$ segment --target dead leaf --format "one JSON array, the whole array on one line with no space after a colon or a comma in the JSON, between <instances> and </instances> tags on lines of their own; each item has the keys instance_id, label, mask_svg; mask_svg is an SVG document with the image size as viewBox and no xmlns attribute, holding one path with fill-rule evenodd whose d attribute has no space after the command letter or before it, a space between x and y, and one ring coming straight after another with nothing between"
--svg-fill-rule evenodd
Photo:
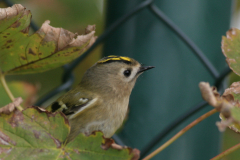
<instances>
[{"instance_id":1,"label":"dead leaf","mask_svg":"<svg viewBox=\"0 0 240 160\"><path fill-rule=\"evenodd\" d=\"M0 68L4 74L25 74L32 73L41 72L55 68L63 65L70 62L80 56L95 42L96 38L94 35L95 33L95 25L89 25L86 29L86 33L82 35L78 35L77 33L73 33L65 29L61 28L56 28L49 25L51 21L46 20L38 31L31 35L28 34L30 24L32 15L31 16L31 12L20 5L14 5L13 7L5 9L0 9L0 15L3 19L0 19L0 36L2 40L0 43L1 50L0 55ZM9 19L8 12L12 12Z\"/></svg>"},{"instance_id":2,"label":"dead leaf","mask_svg":"<svg viewBox=\"0 0 240 160\"><path fill-rule=\"evenodd\" d=\"M105 138L105 144L104 142L101 146L101 148L105 150L109 149L112 145L113 144L115 143L113 139L109 138ZM93 134L95 134L94 132ZM104 138L104 137L103 136L103 138Z\"/></svg>"},{"instance_id":3,"label":"dead leaf","mask_svg":"<svg viewBox=\"0 0 240 160\"><path fill-rule=\"evenodd\" d=\"M209 103L210 105L215 106L217 105L217 101L215 96L213 92L213 88L210 87L209 83L204 82L200 82L199 85L199 86L203 99Z\"/></svg>"},{"instance_id":4,"label":"dead leaf","mask_svg":"<svg viewBox=\"0 0 240 160\"><path fill-rule=\"evenodd\" d=\"M20 4L16 4L11 7L5 8L0 8L0 20L7 18L9 19L10 18L17 15L18 14L23 11L24 11L25 8Z\"/></svg>"},{"instance_id":5,"label":"dead leaf","mask_svg":"<svg viewBox=\"0 0 240 160\"><path fill-rule=\"evenodd\" d=\"M131 160L136 160L140 159L140 151L137 149L135 148L131 150L130 154L134 155L133 156Z\"/></svg>"},{"instance_id":6,"label":"dead leaf","mask_svg":"<svg viewBox=\"0 0 240 160\"><path fill-rule=\"evenodd\" d=\"M103 137L105 140L104 144L101 145L101 148L105 150L109 150L107 149L112 148L120 151L126 149L130 150L129 151L129 154L132 154L133 156L131 160L138 160L140 157L140 152L139 150L134 148L135 149L132 149L126 146L122 146L115 143L113 139L109 138L105 138ZM94 134L95 134L95 132L91 133Z\"/></svg>"},{"instance_id":7,"label":"dead leaf","mask_svg":"<svg viewBox=\"0 0 240 160\"><path fill-rule=\"evenodd\" d=\"M9 113L13 112L16 107L20 105L23 101L21 97L17 97L19 98L15 98L15 100L11 103L1 108L0 109L0 113L11 114Z\"/></svg>"},{"instance_id":8,"label":"dead leaf","mask_svg":"<svg viewBox=\"0 0 240 160\"><path fill-rule=\"evenodd\" d=\"M240 101L239 103L240 97L240 82L233 82L235 83L231 84L231 86L225 90L222 96L223 97L228 101L231 102L232 105L240 107Z\"/></svg>"},{"instance_id":9,"label":"dead leaf","mask_svg":"<svg viewBox=\"0 0 240 160\"><path fill-rule=\"evenodd\" d=\"M237 132L240 132L240 105L239 101L240 97L240 82L236 82L231 85L230 88L226 89L223 95L221 97L219 93L217 93L216 88L212 87L210 87L209 83L204 82L200 82L199 86L204 100L205 100L211 105L217 109L220 113L221 122L216 122L217 127L218 125L219 131L224 131L227 126L231 129Z\"/></svg>"}]
</instances>

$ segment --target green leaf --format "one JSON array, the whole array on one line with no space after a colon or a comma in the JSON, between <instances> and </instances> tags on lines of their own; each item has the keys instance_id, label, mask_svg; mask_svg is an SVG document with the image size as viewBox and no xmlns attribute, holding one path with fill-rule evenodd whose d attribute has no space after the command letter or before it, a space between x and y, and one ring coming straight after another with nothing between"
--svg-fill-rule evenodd
<instances>
[{"instance_id":1,"label":"green leaf","mask_svg":"<svg viewBox=\"0 0 240 160\"><path fill-rule=\"evenodd\" d=\"M29 28L31 17L32 16L30 11L25 9L20 5L15 5L11 8L7 8L9 14L4 16L0 16L0 25L1 23L0 32L0 67L1 71L5 74L23 74L41 72L55 68L70 62L81 55L84 51L94 43L95 39L94 35L95 31L95 25L87 27L85 35L78 35L64 29L60 28L55 28L49 25L51 21L45 21L40 29L35 33L31 35L28 35ZM6 12L5 9L0 10L0 15Z\"/></svg>"},{"instance_id":2,"label":"green leaf","mask_svg":"<svg viewBox=\"0 0 240 160\"><path fill-rule=\"evenodd\" d=\"M230 109L230 111L232 118L236 121L232 123L229 125L229 127L230 129L238 133L240 133L240 123L239 125L240 119L240 108L236 107L234 107ZM226 118L220 117L224 120Z\"/></svg>"},{"instance_id":3,"label":"green leaf","mask_svg":"<svg viewBox=\"0 0 240 160\"><path fill-rule=\"evenodd\" d=\"M107 160L117 159L122 160L132 159L134 151L128 148L119 150L111 148L109 143L110 139L103 138L103 134L100 132L96 132L88 137L80 133L74 140L69 143L65 145L64 141L65 142L70 131L69 122L62 113L51 113L38 108L31 107L21 112L17 110L9 115L2 114L0 117L0 159L24 159L28 160L57 159L77 159L86 160L90 159Z\"/></svg>"},{"instance_id":4,"label":"green leaf","mask_svg":"<svg viewBox=\"0 0 240 160\"><path fill-rule=\"evenodd\" d=\"M234 119L238 121L240 121L240 108L236 107L233 107L231 110L231 114Z\"/></svg>"},{"instance_id":5,"label":"green leaf","mask_svg":"<svg viewBox=\"0 0 240 160\"><path fill-rule=\"evenodd\" d=\"M222 51L226 58L226 60L228 64L232 71L239 75L240 75L240 30L235 28L233 28L226 32L226 38L224 35L222 38Z\"/></svg>"},{"instance_id":6,"label":"green leaf","mask_svg":"<svg viewBox=\"0 0 240 160\"><path fill-rule=\"evenodd\" d=\"M77 159L81 157L81 159L93 160L91 159L105 160L110 159L110 160L114 159L125 160L133 158L131 157L133 156L128 153L131 153L131 149L127 148L129 149L117 150L112 148L108 148L108 150L104 150L102 146L104 144L108 143L107 139L105 139L103 138L103 134L100 132L95 132L95 133L87 137L85 135L81 134L80 134L71 142L66 145L66 152L70 155L72 159ZM94 145L91 144L96 144Z\"/></svg>"}]
</instances>

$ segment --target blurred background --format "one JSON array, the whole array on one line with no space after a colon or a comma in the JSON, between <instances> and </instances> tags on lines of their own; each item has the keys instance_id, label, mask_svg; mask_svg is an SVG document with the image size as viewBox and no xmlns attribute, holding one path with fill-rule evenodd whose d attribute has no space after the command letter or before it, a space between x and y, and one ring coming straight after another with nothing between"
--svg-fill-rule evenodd
<instances>
[{"instance_id":1,"label":"blurred background","mask_svg":"<svg viewBox=\"0 0 240 160\"><path fill-rule=\"evenodd\" d=\"M227 0L156 0L150 5L150 1L136 0L90 0L67 0L17 0L7 1L1 0L0 4L3 9L9 2L21 4L33 13L32 19L39 28L45 20L50 20L53 27L61 27L70 31L83 34L87 24L96 24L96 35L100 36L110 30L113 25L118 26L115 30L110 32L104 40L80 62L74 70L74 81L72 87L77 85L85 71L103 56L112 55L120 55L132 57L142 63L156 67L155 69L143 74L138 80L130 99L129 114L123 126L117 133L118 142L133 148L138 148L145 156L158 147L192 121L212 108L203 102L198 86L200 81L210 82L214 86L221 73L228 73L226 61L221 51L221 38L231 26L239 28L240 20L240 2ZM198 160L209 159L230 147L240 142L240 136L229 129L221 135L215 124L219 119L217 113L190 130L153 159L176 160ZM65 71L62 67L47 72L28 75L8 76L7 79L16 96L23 96L26 100L24 105L31 105L42 99L51 91L63 83L63 76ZM240 155L239 151L224 158L224 160L237 160ZM1 107L10 102L0 88L0 95L5 100L0 102ZM66 91L62 91L52 97L42 105L47 105ZM210 63L210 70L206 66L206 60L195 55L200 52ZM229 83L240 80L237 76L231 73ZM165 137L158 138L169 126L173 126ZM114 25L125 16L126 19L122 24ZM179 125L172 125L181 120L186 120ZM188 113L189 119L183 117ZM192 48L188 46L194 46L198 46Z\"/></svg>"}]
</instances>

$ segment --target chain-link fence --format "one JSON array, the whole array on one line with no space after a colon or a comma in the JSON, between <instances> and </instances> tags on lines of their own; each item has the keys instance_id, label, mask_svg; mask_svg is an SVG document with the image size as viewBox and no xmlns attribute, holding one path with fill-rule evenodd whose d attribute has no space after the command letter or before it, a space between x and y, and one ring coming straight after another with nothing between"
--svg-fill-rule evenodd
<instances>
[{"instance_id":1,"label":"chain-link fence","mask_svg":"<svg viewBox=\"0 0 240 160\"><path fill-rule=\"evenodd\" d=\"M215 85L219 90L223 89L222 87L222 83L224 79L231 71L227 66L220 74L213 65L204 54L192 40L176 25L155 5L153 0L145 0L134 8L128 13L123 16L116 21L109 27L105 30L101 36L99 36L95 43L81 56L75 60L71 63L64 66L64 73L62 77L62 84L50 92L37 102L35 105L39 107L43 103L57 94L62 91L69 90L72 85L74 81L73 73L72 73L76 66L88 55L100 44L104 42L109 36L111 34L119 27L127 21L129 20L137 14L143 9L148 8L152 15L157 17L161 21L179 37L192 51L205 67L207 71L211 74L215 81ZM141 157L143 157L158 143L167 135L174 129L187 119L207 105L207 104L204 100L198 104L182 115L176 119L167 127L163 130L146 145L141 151ZM34 31L38 30L38 27L34 24L33 20L30 25ZM120 138L114 135L114 140L115 138L116 143L123 144ZM8 0L3 1L9 6L13 6L12 2Z\"/></svg>"}]
</instances>

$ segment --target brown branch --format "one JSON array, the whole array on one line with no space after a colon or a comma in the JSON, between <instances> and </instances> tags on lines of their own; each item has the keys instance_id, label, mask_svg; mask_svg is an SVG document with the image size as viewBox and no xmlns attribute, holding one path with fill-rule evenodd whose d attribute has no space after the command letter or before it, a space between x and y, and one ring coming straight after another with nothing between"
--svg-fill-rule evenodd
<instances>
[{"instance_id":1,"label":"brown branch","mask_svg":"<svg viewBox=\"0 0 240 160\"><path fill-rule=\"evenodd\" d=\"M167 147L182 135L194 126L198 124L200 122L213 114L217 112L217 111L218 110L214 109L210 111L201 116L195 120L187 126L180 131L169 140L166 142L161 146L153 152L143 159L144 160L148 160L155 156L156 155Z\"/></svg>"}]
</instances>

